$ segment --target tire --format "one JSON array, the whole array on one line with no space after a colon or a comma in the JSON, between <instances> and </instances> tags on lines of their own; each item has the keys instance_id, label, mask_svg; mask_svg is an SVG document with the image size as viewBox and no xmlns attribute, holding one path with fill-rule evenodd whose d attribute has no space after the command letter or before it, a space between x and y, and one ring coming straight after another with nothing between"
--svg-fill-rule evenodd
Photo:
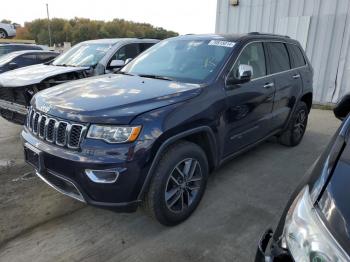
<instances>
[{"instance_id":1,"label":"tire","mask_svg":"<svg viewBox=\"0 0 350 262\"><path fill-rule=\"evenodd\" d=\"M181 141L169 147L163 155L157 165L150 184L149 189L145 197L143 205L149 215L162 224L168 226L174 226L182 222L188 218L198 206L205 191L208 175L208 163L206 155L200 147L193 143L185 141Z\"/></svg>"},{"instance_id":2,"label":"tire","mask_svg":"<svg viewBox=\"0 0 350 262\"><path fill-rule=\"evenodd\" d=\"M292 147L298 145L301 141L304 135L307 125L308 119L308 115L309 111L307 106L304 102L300 101L297 106L288 124L288 126L286 130L280 135L278 139L280 144Z\"/></svg>"},{"instance_id":3,"label":"tire","mask_svg":"<svg viewBox=\"0 0 350 262\"><path fill-rule=\"evenodd\" d=\"M0 29L0 39L6 39L8 36L6 31L2 29Z\"/></svg>"}]
</instances>

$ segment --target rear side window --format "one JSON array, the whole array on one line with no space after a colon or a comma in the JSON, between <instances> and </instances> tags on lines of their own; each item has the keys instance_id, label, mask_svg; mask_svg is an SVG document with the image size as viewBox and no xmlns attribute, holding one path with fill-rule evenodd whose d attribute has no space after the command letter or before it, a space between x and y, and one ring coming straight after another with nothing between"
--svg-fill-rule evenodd
<instances>
[{"instance_id":1,"label":"rear side window","mask_svg":"<svg viewBox=\"0 0 350 262\"><path fill-rule=\"evenodd\" d=\"M270 67L271 73L276 73L285 71L290 69L290 64L289 57L285 44L276 42L277 43L271 42L273 43L267 43L267 47L269 51L270 57Z\"/></svg>"},{"instance_id":2,"label":"rear side window","mask_svg":"<svg viewBox=\"0 0 350 262\"><path fill-rule=\"evenodd\" d=\"M298 46L290 44L288 44L288 50L290 55L291 63L292 67L295 68L303 66L307 63L306 62L302 52Z\"/></svg>"}]
</instances>

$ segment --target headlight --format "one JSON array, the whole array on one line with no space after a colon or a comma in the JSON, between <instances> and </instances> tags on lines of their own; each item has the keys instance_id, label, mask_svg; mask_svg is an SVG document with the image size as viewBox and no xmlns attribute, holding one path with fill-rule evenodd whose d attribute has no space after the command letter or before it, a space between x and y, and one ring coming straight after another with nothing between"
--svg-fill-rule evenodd
<instances>
[{"instance_id":1,"label":"headlight","mask_svg":"<svg viewBox=\"0 0 350 262\"><path fill-rule=\"evenodd\" d=\"M132 127L128 126L113 126L95 125L91 125L88 132L87 136L88 138L97 139L103 140L109 143L117 143L132 142L136 140L141 130L141 126L136 126Z\"/></svg>"},{"instance_id":2,"label":"headlight","mask_svg":"<svg viewBox=\"0 0 350 262\"><path fill-rule=\"evenodd\" d=\"M349 257L334 239L321 220L313 206L310 196L308 186L306 186L299 194L291 206L287 214L285 224L283 235L283 242L288 248L295 261L301 262L318 261L322 262L335 261L349 261Z\"/></svg>"}]
</instances>

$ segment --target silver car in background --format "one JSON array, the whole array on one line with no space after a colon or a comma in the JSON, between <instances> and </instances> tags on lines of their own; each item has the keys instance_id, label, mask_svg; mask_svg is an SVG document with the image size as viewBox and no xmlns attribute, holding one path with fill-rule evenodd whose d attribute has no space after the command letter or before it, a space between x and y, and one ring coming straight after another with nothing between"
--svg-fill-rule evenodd
<instances>
[{"instance_id":1,"label":"silver car in background","mask_svg":"<svg viewBox=\"0 0 350 262\"><path fill-rule=\"evenodd\" d=\"M12 38L16 36L16 29L14 25L12 24L4 23L0 23L0 39Z\"/></svg>"},{"instance_id":2,"label":"silver car in background","mask_svg":"<svg viewBox=\"0 0 350 262\"><path fill-rule=\"evenodd\" d=\"M103 39L86 41L78 44L48 63L29 66L0 74L0 115L8 121L19 124L23 124L25 119L30 102L35 93L59 84L92 76L100 75L117 71L132 59L159 41L152 39L121 38L117 39Z\"/></svg>"}]
</instances>

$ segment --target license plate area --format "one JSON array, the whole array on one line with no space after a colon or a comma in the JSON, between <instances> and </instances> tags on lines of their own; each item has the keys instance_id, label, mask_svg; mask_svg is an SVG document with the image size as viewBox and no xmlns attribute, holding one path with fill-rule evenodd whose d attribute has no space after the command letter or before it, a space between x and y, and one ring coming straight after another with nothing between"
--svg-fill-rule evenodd
<instances>
[{"instance_id":1,"label":"license plate area","mask_svg":"<svg viewBox=\"0 0 350 262\"><path fill-rule=\"evenodd\" d=\"M39 172L43 171L44 167L43 169L42 153L41 151L35 148L28 144L25 144L24 147L24 153L25 161L29 164L34 167L34 169L38 171Z\"/></svg>"}]
</instances>

